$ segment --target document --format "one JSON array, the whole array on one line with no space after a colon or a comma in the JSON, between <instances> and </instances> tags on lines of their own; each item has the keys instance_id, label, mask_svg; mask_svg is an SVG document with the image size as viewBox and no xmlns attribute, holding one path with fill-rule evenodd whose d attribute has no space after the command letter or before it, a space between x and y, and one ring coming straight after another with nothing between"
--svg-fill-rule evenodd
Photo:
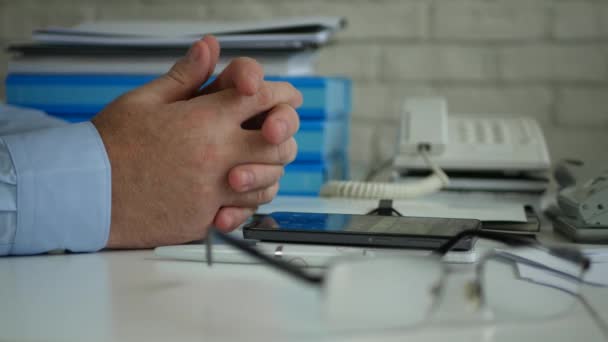
<instances>
[{"instance_id":1,"label":"document","mask_svg":"<svg viewBox=\"0 0 608 342\"><path fill-rule=\"evenodd\" d=\"M198 39L206 34L215 34L223 48L280 49L288 48L297 49L322 45L328 42L335 32L345 26L345 19L341 17L296 17L257 21L119 21L86 22L72 27L51 27L35 30L33 34L34 42L60 44L147 46L153 45L174 46L190 45L194 39Z\"/></svg>"},{"instance_id":2,"label":"document","mask_svg":"<svg viewBox=\"0 0 608 342\"><path fill-rule=\"evenodd\" d=\"M535 267L523 262L517 262L517 269L520 277L532 280L539 283L552 286L563 289L570 292L574 292L580 285L578 282L580 276L583 276L582 281L587 284L595 286L608 286L608 248L592 248L582 249L582 253L592 261L589 269L584 274L580 274L580 268L569 262L545 252L541 252L533 248L505 250L499 252L503 254L525 259L537 263Z\"/></svg>"}]
</instances>

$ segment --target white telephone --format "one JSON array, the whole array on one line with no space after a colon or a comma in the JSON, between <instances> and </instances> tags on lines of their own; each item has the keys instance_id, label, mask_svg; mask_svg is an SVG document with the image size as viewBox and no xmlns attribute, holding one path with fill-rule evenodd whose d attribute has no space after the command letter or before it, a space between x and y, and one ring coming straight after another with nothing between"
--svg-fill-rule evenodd
<instances>
[{"instance_id":1,"label":"white telephone","mask_svg":"<svg viewBox=\"0 0 608 342\"><path fill-rule=\"evenodd\" d=\"M546 188L547 179L539 175L549 170L551 164L548 151L541 129L535 120L525 117L496 118L478 117L467 115L452 115L448 117L447 104L444 98L412 98L404 102L398 147L398 151L392 165L396 173L395 182L388 183L332 181L326 184L321 191L321 196L333 196L367 198L411 198L438 191L444 187L474 190L506 190L541 191ZM404 183L399 180L404 175L410 178L423 175L423 178L415 183Z\"/></svg>"},{"instance_id":2,"label":"white telephone","mask_svg":"<svg viewBox=\"0 0 608 342\"><path fill-rule=\"evenodd\" d=\"M482 171L515 173L550 170L550 160L547 148L541 129L534 119L526 117L491 118L467 115L447 115L447 107L444 99L438 98L405 100L402 121L402 127L399 145L399 152L394 164L396 168L413 169L429 169L427 165L416 149L419 144L426 143L431 147L430 152L435 162L446 171Z\"/></svg>"}]
</instances>

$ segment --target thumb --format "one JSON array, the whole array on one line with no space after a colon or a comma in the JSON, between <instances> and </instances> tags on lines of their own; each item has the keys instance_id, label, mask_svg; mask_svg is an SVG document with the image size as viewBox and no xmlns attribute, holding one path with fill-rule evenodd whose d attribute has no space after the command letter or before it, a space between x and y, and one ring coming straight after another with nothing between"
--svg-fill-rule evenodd
<instances>
[{"instance_id":1,"label":"thumb","mask_svg":"<svg viewBox=\"0 0 608 342\"><path fill-rule=\"evenodd\" d=\"M188 51L186 55L178 60L167 73L137 89L134 91L138 96L149 104L170 103L177 101L189 99L195 95L199 89L207 80L212 73L217 61L217 57L213 58L207 41L204 39L195 42Z\"/></svg>"}]
</instances>

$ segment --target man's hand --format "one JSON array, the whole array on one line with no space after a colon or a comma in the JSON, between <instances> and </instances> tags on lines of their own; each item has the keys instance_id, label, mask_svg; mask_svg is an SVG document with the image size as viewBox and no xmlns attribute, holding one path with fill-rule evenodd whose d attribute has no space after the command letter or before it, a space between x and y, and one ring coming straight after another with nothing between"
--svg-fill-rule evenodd
<instances>
[{"instance_id":1,"label":"man's hand","mask_svg":"<svg viewBox=\"0 0 608 342\"><path fill-rule=\"evenodd\" d=\"M292 137L299 126L295 110L302 102L301 94L289 84L264 82L260 66L248 59L240 59L224 71L214 83L200 93L198 89L211 74L219 53L219 47L214 39L207 37L193 45L187 56L178 61L168 74L117 99L93 119L107 150L112 165L112 214L110 235L107 248L138 248L181 243L202 238L213 221L222 229L232 229L245 219L259 205L272 199L278 189L277 182L283 171L283 165L293 160L296 152L296 144ZM269 113L261 130L245 130L240 126L246 121L264 111Z\"/></svg>"},{"instance_id":2,"label":"man's hand","mask_svg":"<svg viewBox=\"0 0 608 342\"><path fill-rule=\"evenodd\" d=\"M264 74L261 66L251 58L242 57L234 60L226 67L213 83L203 89L199 94L209 94L229 88L234 88L244 95L252 95L256 93L263 81ZM284 171L282 165L251 164L237 166L231 170L228 177L229 183L233 189L238 192L250 191L254 189L260 189L264 187L278 186L278 182ZM299 119L296 112L275 110L267 114L261 126L262 134L269 143L280 144L291 138L297 131L299 127ZM222 231L229 231L236 228L255 212L257 207L246 208L240 207L223 207L217 214L213 224ZM219 46L216 40L210 37L204 38L208 44L212 61L211 68L215 65L219 56Z\"/></svg>"}]
</instances>

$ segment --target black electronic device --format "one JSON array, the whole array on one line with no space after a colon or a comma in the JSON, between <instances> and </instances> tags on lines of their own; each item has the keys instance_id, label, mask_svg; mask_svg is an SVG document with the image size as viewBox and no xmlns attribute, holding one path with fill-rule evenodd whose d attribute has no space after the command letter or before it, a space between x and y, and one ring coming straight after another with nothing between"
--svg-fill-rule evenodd
<instances>
[{"instance_id":1,"label":"black electronic device","mask_svg":"<svg viewBox=\"0 0 608 342\"><path fill-rule=\"evenodd\" d=\"M270 214L256 215L243 228L245 239L254 239L263 241L363 246L409 248L434 249L455 235L465 230L480 229L481 221L474 219L440 218L422 217L390 216L339 214L291 212L275 212ZM456 245L456 250L468 250L472 248L474 238L466 238Z\"/></svg>"}]
</instances>

